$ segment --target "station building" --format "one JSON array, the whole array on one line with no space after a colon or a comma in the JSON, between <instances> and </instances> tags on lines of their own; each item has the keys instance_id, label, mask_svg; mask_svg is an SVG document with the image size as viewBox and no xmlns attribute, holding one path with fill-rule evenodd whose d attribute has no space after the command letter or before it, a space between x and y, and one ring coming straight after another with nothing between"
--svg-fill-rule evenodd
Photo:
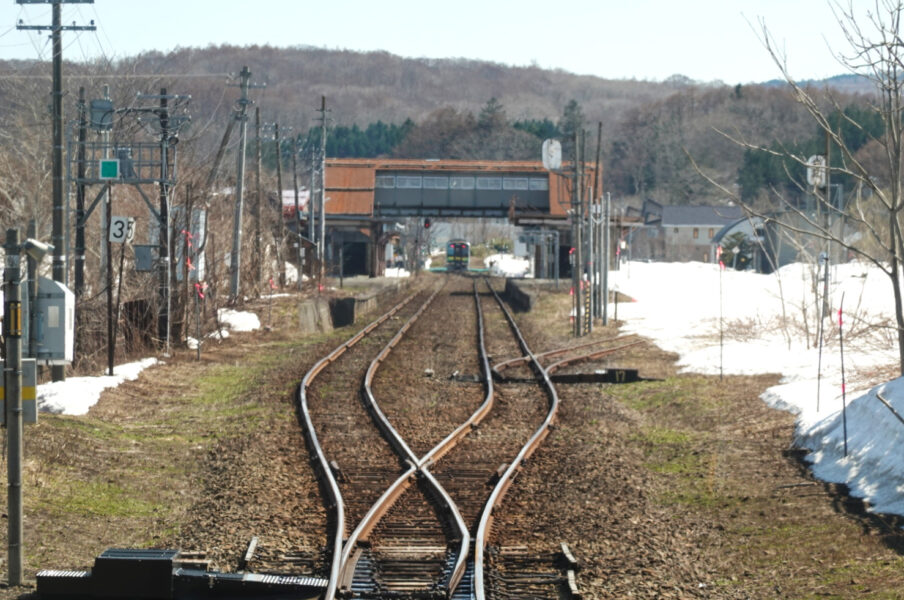
<instances>
[{"instance_id":1,"label":"station building","mask_svg":"<svg viewBox=\"0 0 904 600\"><path fill-rule=\"evenodd\" d=\"M563 230L562 245L568 243L567 235L570 225L568 213L571 203L571 177L547 171L540 162L388 159L327 159L326 164L326 217L327 239L325 254L328 265L337 261L339 246L343 251L346 272L380 276L385 270L385 246L394 230L393 224L410 217L449 218L504 218L517 225ZM592 180L592 166L586 169L588 185Z\"/></svg>"}]
</instances>

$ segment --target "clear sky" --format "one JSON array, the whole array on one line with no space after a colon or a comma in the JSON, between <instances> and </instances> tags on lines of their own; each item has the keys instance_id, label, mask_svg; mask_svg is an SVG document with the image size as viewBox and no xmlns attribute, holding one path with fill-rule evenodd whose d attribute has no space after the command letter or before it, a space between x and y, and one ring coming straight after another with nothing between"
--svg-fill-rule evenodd
<instances>
[{"instance_id":1,"label":"clear sky","mask_svg":"<svg viewBox=\"0 0 904 600\"><path fill-rule=\"evenodd\" d=\"M420 0L154 0L95 0L94 4L71 4L63 6L63 23L83 25L94 19L98 31L64 33L64 57L74 60L102 55L116 59L146 50L228 43L237 45L266 44L277 46L307 45L334 49L383 50L406 57L471 58L521 66L532 65L615 79L662 80L677 73L701 81L721 80L729 84L765 81L780 75L758 38L761 18L786 52L791 73L796 79L821 78L844 72L832 53L846 48L828 0L576 0L561 2L550 0L458 0L443 3ZM15 0L0 0L0 56L7 58L50 58L49 34L16 30L15 23L50 24L50 4L17 4ZM853 0L855 5L869 8L874 0Z\"/></svg>"}]
</instances>

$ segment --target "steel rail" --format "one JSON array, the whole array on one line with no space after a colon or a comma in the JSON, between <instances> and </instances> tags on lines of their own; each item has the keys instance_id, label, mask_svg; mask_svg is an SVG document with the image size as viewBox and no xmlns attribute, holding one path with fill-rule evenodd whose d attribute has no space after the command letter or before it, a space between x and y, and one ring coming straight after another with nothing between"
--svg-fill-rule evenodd
<instances>
[{"instance_id":1,"label":"steel rail","mask_svg":"<svg viewBox=\"0 0 904 600\"><path fill-rule=\"evenodd\" d=\"M438 461L487 416L492 408L494 401L494 390L488 357L486 352L482 309L480 305L476 278L474 284L474 296L478 320L478 342L483 380L486 392L484 401L469 418L420 459L418 465L427 467Z\"/></svg>"},{"instance_id":2,"label":"steel rail","mask_svg":"<svg viewBox=\"0 0 904 600\"><path fill-rule=\"evenodd\" d=\"M546 351L535 355L539 359L549 358L551 357L600 344L621 341L632 337L636 337L637 334L628 334L614 338L596 340L578 345ZM518 364L530 362L530 356L522 356L505 360L495 364L492 368L494 372L499 376L501 371Z\"/></svg>"},{"instance_id":3,"label":"steel rail","mask_svg":"<svg viewBox=\"0 0 904 600\"><path fill-rule=\"evenodd\" d=\"M338 564L340 564L337 583L340 590L350 590L357 562L358 541L366 538L382 517L409 486L412 479L419 469L412 464L407 471L394 481L371 507L344 544Z\"/></svg>"},{"instance_id":4,"label":"steel rail","mask_svg":"<svg viewBox=\"0 0 904 600\"><path fill-rule=\"evenodd\" d=\"M550 426L554 421L558 410L559 402L555 387L546 371L532 352L524 339L511 314L487 279L483 279L493 295L497 303L505 315L511 329L525 355L530 357L531 365L539 382L543 384L549 398L550 406L546 417L540 426L522 448L499 479L484 507L475 538L474 583L476 600L485 600L486 596L484 588L484 572L483 568L488 534L492 523L492 514L494 509L501 501L512 482L516 471L532 454L549 433Z\"/></svg>"},{"instance_id":5,"label":"steel rail","mask_svg":"<svg viewBox=\"0 0 904 600\"><path fill-rule=\"evenodd\" d=\"M373 394L372 383L377 369L445 286L445 281L405 324L372 361L365 376L363 388L365 399L376 423L398 455L412 465L411 469L395 481L371 508L349 537L343 548L341 559L340 589L350 588L359 554L355 552L359 543L368 537L381 518L386 514L407 486L403 486L417 473L421 474L436 494L436 498L442 505L459 534L460 547L455 564L445 585L450 592L455 589L466 571L470 534L460 511L451 497L424 465L425 461L416 456L383 412Z\"/></svg>"},{"instance_id":6,"label":"steel rail","mask_svg":"<svg viewBox=\"0 0 904 600\"><path fill-rule=\"evenodd\" d=\"M477 314L478 345L484 385L486 391L484 402L469 418L426 454L415 462L416 469L428 480L448 512L452 515L461 536L460 550L454 567L450 572L446 587L451 596L466 572L470 543L470 533L461 513L447 492L430 471L429 467L448 452L488 415L493 406L494 392L489 362L486 351L482 310L475 280L474 285L474 297ZM359 541L366 538L382 516L401 494L398 489L416 473L414 467L398 479L371 508L358 527L349 538L343 550L342 560L343 564L339 587L345 589L351 585L357 553L355 547ZM385 358L388 351L375 358L365 378L365 392L371 405L385 418L373 394L371 384L377 367ZM405 452L410 463L413 456L405 443L398 443L399 452ZM387 345L387 349L394 348L399 341L395 339ZM399 340L408 327L404 327L397 336ZM397 434L386 419L386 427Z\"/></svg>"},{"instance_id":7,"label":"steel rail","mask_svg":"<svg viewBox=\"0 0 904 600\"><path fill-rule=\"evenodd\" d=\"M303 423L309 444L316 455L321 474L327 484L327 489L335 510L335 521L336 525L332 545L332 553L333 557L328 587L323 597L324 600L334 600L341 566L340 562L345 526L344 504L338 484L326 458L319 441L311 418L307 400L307 391L312 381L319 373L372 331L394 315L415 298L416 293L410 295L336 348L329 354L316 363L305 375L299 386L297 408L300 419Z\"/></svg>"},{"instance_id":8,"label":"steel rail","mask_svg":"<svg viewBox=\"0 0 904 600\"><path fill-rule=\"evenodd\" d=\"M401 327L397 333L384 347L373 360L369 366L364 379L363 388L366 403L374 418L376 425L384 434L387 440L401 458L409 460L412 464L417 465L419 461L417 457L410 448L382 411L375 399L372 390L372 382L376 371L389 354L401 340L410 328L433 301L436 296L445 285L445 281L442 286L438 287L411 318Z\"/></svg>"},{"instance_id":9,"label":"steel rail","mask_svg":"<svg viewBox=\"0 0 904 600\"><path fill-rule=\"evenodd\" d=\"M611 348L603 349L583 355L564 359L551 364L546 367L548 373L554 372L571 364L601 358L625 349L645 343L643 339L634 342Z\"/></svg>"}]
</instances>

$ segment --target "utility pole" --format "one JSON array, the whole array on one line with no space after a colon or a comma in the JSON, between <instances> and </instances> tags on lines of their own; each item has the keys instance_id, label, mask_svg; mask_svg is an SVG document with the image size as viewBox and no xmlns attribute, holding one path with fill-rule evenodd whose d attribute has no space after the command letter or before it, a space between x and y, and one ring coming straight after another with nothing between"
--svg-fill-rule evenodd
<instances>
[{"instance_id":1,"label":"utility pole","mask_svg":"<svg viewBox=\"0 0 904 600\"><path fill-rule=\"evenodd\" d=\"M159 101L160 106L158 115L161 129L161 167L159 191L159 208L160 222L158 274L158 301L160 305L158 316L158 338L164 341L165 354L169 355L170 324L169 320L170 304L170 277L171 271L170 248L170 231L168 209L168 195L169 187L166 182L168 178L169 115L167 89L161 88ZM108 261L113 259L108 254Z\"/></svg>"},{"instance_id":2,"label":"utility pole","mask_svg":"<svg viewBox=\"0 0 904 600\"><path fill-rule=\"evenodd\" d=\"M575 147L574 152L572 222L573 243L574 251L572 270L572 277L573 293L575 310L574 333L575 337L580 337L584 335L583 316L583 241L582 237L583 221L583 206L582 191L583 177L580 152L581 144L581 132L576 130L574 134Z\"/></svg>"},{"instance_id":3,"label":"utility pole","mask_svg":"<svg viewBox=\"0 0 904 600\"><path fill-rule=\"evenodd\" d=\"M239 108L235 118L239 121L240 132L239 145L237 153L234 224L230 271L230 294L234 302L238 300L240 289L240 276L242 233L243 193L245 164L247 117L246 112L249 101L247 96L251 73L247 66L244 66L240 74L241 97L238 102Z\"/></svg>"},{"instance_id":4,"label":"utility pole","mask_svg":"<svg viewBox=\"0 0 904 600\"><path fill-rule=\"evenodd\" d=\"M317 244L316 233L317 229L315 225L315 209L317 202L316 198L319 198L318 176L317 157L318 153L311 150L311 187L308 204L308 237L315 246L313 250L315 259L317 255Z\"/></svg>"},{"instance_id":5,"label":"utility pole","mask_svg":"<svg viewBox=\"0 0 904 600\"><path fill-rule=\"evenodd\" d=\"M52 4L52 24L48 26L19 24L16 29L38 31L51 30L53 54L52 61L52 127L53 131L52 174L52 243L54 247L52 267L53 280L62 283L66 282L64 234L65 208L63 200L63 157L62 68L62 31L95 31L93 20L89 26L68 25L64 27L61 22L61 4L80 3L93 3L93 0L16 0L16 4ZM55 364L51 369L53 382L65 380L65 366Z\"/></svg>"},{"instance_id":6,"label":"utility pole","mask_svg":"<svg viewBox=\"0 0 904 600\"><path fill-rule=\"evenodd\" d=\"M262 229L262 187L261 180L262 158L261 133L260 108L256 107L255 111L256 145L256 164L255 168L256 190L255 217L255 223L256 227L255 232L254 248L255 262L255 286L260 296L260 291L259 287L263 281Z\"/></svg>"},{"instance_id":7,"label":"utility pole","mask_svg":"<svg viewBox=\"0 0 904 600\"><path fill-rule=\"evenodd\" d=\"M282 196L283 192L281 144L278 122L274 124L274 131L276 156L278 199L277 203L278 219L278 231L277 248L285 248L285 220L283 214ZM282 252L276 251L279 258L279 283L281 288L285 286L286 282L285 263L286 259Z\"/></svg>"},{"instance_id":8,"label":"utility pole","mask_svg":"<svg viewBox=\"0 0 904 600\"><path fill-rule=\"evenodd\" d=\"M10 587L22 585L23 563L22 540L23 525L22 504L22 465L21 461L23 448L22 389L22 310L20 283L21 275L19 229L7 229L5 246L6 266L4 273L4 315L3 326L5 353L4 373L5 385L6 409L4 417L7 430L8 470L8 575Z\"/></svg>"},{"instance_id":9,"label":"utility pole","mask_svg":"<svg viewBox=\"0 0 904 600\"><path fill-rule=\"evenodd\" d=\"M240 285L243 202L247 123L247 108L251 101L248 97L248 90L265 86L250 83L251 71L244 65L239 75L240 79L241 98L237 101L238 107L235 119L239 122L240 128L239 147L237 151L234 229L230 271L231 269L230 294L234 302L239 301Z\"/></svg>"},{"instance_id":10,"label":"utility pole","mask_svg":"<svg viewBox=\"0 0 904 600\"><path fill-rule=\"evenodd\" d=\"M593 183L593 195L591 203L590 226L593 254L593 267L591 271L591 288L593 296L594 318L602 318L602 297L601 293L602 281L602 271L601 230L600 225L602 220L601 179L600 171L601 153L602 122L598 122L597 142Z\"/></svg>"},{"instance_id":11,"label":"utility pole","mask_svg":"<svg viewBox=\"0 0 904 600\"><path fill-rule=\"evenodd\" d=\"M87 135L87 123L85 97L85 89L83 85L79 90L79 121L77 157L77 178L79 182L76 187L76 218L77 224L75 246L75 285L74 292L76 300L80 299L85 289L84 277L85 259L85 230L83 222L85 211L85 186L83 182L86 173L85 156L85 147Z\"/></svg>"},{"instance_id":12,"label":"utility pole","mask_svg":"<svg viewBox=\"0 0 904 600\"><path fill-rule=\"evenodd\" d=\"M298 290L302 290L303 276L303 254L301 234L301 222L297 162L298 146L297 135L293 139L292 163L295 224L296 240L297 277L296 286ZM313 200L309 195L309 203Z\"/></svg>"},{"instance_id":13,"label":"utility pole","mask_svg":"<svg viewBox=\"0 0 904 600\"><path fill-rule=\"evenodd\" d=\"M326 196L326 153L327 113L325 96L322 97L320 112L321 129L320 150L320 157L321 169L319 203L320 225L320 229L318 251L320 261L319 272L318 290L322 288L325 274L326 246L325 230L326 218L325 208Z\"/></svg>"},{"instance_id":14,"label":"utility pole","mask_svg":"<svg viewBox=\"0 0 904 600\"><path fill-rule=\"evenodd\" d=\"M100 257L100 271L105 272L109 258L107 240L109 233L108 225L109 227L108 213L109 209L112 204L112 186L105 184L102 191L103 197L100 207L101 213L100 221L101 227L100 245L99 249ZM110 130L104 127L100 132L102 144L103 144L101 153L103 158L114 158L110 143ZM103 85L103 101L109 101L109 85Z\"/></svg>"},{"instance_id":15,"label":"utility pole","mask_svg":"<svg viewBox=\"0 0 904 600\"><path fill-rule=\"evenodd\" d=\"M602 298L601 302L602 318L602 323L604 326L608 324L608 308L609 286L608 278L609 274L611 245L610 238L611 200L610 193L606 193L603 215L602 248L602 287L601 292Z\"/></svg>"}]
</instances>

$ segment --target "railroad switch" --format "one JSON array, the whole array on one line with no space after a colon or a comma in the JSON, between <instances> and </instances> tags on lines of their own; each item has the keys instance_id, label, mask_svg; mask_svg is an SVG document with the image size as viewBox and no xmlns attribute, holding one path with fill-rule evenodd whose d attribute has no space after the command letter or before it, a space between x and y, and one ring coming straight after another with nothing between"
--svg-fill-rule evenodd
<instances>
[{"instance_id":1,"label":"railroad switch","mask_svg":"<svg viewBox=\"0 0 904 600\"><path fill-rule=\"evenodd\" d=\"M595 371L591 373L554 373L549 375L550 380L556 384L595 383L621 384L645 381L654 381L654 379L640 377L637 369L629 368L619 368L615 369L604 369ZM494 379L500 383L533 383L535 379L527 378L504 377L493 371Z\"/></svg>"}]
</instances>

